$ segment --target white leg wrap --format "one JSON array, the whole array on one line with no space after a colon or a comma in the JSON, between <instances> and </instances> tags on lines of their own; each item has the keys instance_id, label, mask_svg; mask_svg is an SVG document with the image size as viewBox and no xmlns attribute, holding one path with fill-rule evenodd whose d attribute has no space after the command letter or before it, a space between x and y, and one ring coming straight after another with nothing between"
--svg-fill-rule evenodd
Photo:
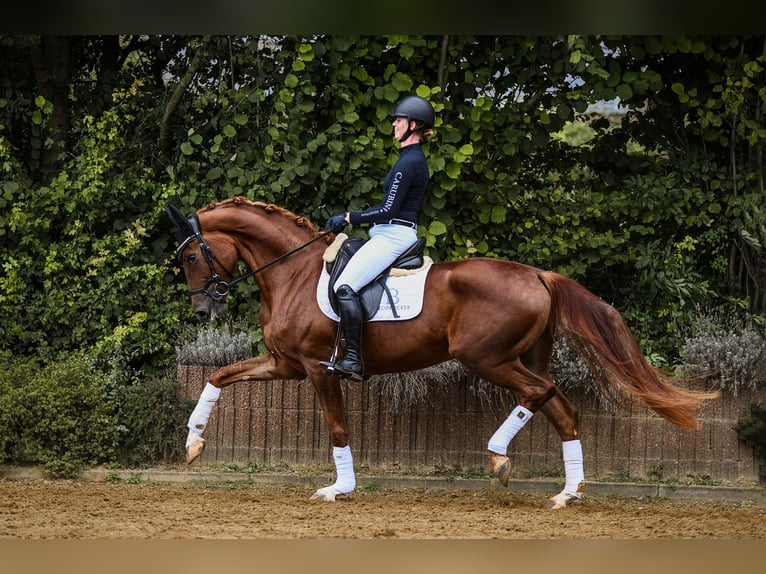
<instances>
[{"instance_id":1,"label":"white leg wrap","mask_svg":"<svg viewBox=\"0 0 766 574\"><path fill-rule=\"evenodd\" d=\"M345 447L333 447L333 458L335 463L337 476L336 482L331 486L342 494L349 494L355 489L355 475L353 465L353 457L349 446Z\"/></svg>"},{"instance_id":2,"label":"white leg wrap","mask_svg":"<svg viewBox=\"0 0 766 574\"><path fill-rule=\"evenodd\" d=\"M206 383L196 406L191 414L187 425L191 433L202 435L205 430L213 408L216 404L220 396L221 389L210 384Z\"/></svg>"},{"instance_id":3,"label":"white leg wrap","mask_svg":"<svg viewBox=\"0 0 766 574\"><path fill-rule=\"evenodd\" d=\"M570 495L580 498L584 489L583 451L580 440L562 441L564 467L566 480L563 492Z\"/></svg>"},{"instance_id":4,"label":"white leg wrap","mask_svg":"<svg viewBox=\"0 0 766 574\"><path fill-rule=\"evenodd\" d=\"M532 416L533 413L521 405L515 407L508 417L493 435L490 439L488 445L488 450L504 456L507 452L508 447L511 441Z\"/></svg>"}]
</instances>

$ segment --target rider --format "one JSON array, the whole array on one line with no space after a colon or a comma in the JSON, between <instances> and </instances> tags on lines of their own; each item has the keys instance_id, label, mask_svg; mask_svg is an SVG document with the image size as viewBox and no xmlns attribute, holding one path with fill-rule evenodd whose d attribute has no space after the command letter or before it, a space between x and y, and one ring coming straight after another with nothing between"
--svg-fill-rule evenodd
<instances>
[{"instance_id":1,"label":"rider","mask_svg":"<svg viewBox=\"0 0 766 574\"><path fill-rule=\"evenodd\" d=\"M385 179L382 199L379 204L362 211L351 211L332 216L327 220L327 227L337 234L348 224L372 224L369 233L370 239L355 253L333 286L337 299L341 326L344 335L343 358L338 363L320 362L324 367L333 368L343 376L358 380L363 379L364 369L361 349L363 314L358 292L387 268L403 253L417 241L417 221L429 179L429 170L421 145L431 136L435 115L432 105L426 99L416 96L407 96L400 100L391 114L395 137L400 143L399 157Z\"/></svg>"}]
</instances>

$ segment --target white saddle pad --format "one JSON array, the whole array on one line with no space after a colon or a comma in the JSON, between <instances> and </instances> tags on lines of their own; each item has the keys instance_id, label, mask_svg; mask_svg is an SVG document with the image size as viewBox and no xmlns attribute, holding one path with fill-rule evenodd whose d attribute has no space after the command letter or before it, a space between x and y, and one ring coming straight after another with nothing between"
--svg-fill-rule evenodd
<instances>
[{"instance_id":1,"label":"white saddle pad","mask_svg":"<svg viewBox=\"0 0 766 574\"><path fill-rule=\"evenodd\" d=\"M398 317L394 316L388 296L384 291L378 310L369 321L394 321L411 319L419 315L422 310L425 282L433 261L427 255L424 259L424 264L420 269L408 271L393 270L387 281ZM330 276L324 267L317 286L317 303L324 314L337 323L340 319L331 306L328 293Z\"/></svg>"}]
</instances>

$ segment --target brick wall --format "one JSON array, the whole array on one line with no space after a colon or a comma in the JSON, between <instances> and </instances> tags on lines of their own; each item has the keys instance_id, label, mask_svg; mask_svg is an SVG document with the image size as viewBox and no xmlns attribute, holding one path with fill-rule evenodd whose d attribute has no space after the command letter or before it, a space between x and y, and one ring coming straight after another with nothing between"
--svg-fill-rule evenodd
<instances>
[{"instance_id":1,"label":"brick wall","mask_svg":"<svg viewBox=\"0 0 766 574\"><path fill-rule=\"evenodd\" d=\"M591 393L575 391L566 394L579 409L586 478L697 479L707 477L727 483L758 484L758 466L751 449L739 443L733 425L749 413L752 402L766 403L766 392L762 391L740 391L736 397L724 393L720 399L709 402L701 413L702 430L692 431L677 428L635 401L620 409L604 404ZM381 396L380 384L373 382L356 383L342 382L350 428L350 442L356 466L365 465L372 469L432 471L436 468L455 469L487 468L486 442L508 413L509 405L491 407L464 379L448 386L435 388L431 397L419 403L394 410L390 401ZM273 381L235 384L223 390L206 432L207 447L200 460L204 463L257 463L268 466L331 463L329 435L309 381ZM509 451L517 478L556 474L562 471L561 442L543 414L537 414L515 438ZM180 395L196 401L205 382L215 369L210 367L182 366L177 370Z\"/></svg>"}]
</instances>

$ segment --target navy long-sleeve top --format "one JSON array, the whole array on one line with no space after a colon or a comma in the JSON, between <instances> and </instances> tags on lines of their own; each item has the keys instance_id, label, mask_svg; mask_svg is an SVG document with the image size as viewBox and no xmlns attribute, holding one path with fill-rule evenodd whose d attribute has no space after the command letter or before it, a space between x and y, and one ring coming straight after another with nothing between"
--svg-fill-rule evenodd
<instances>
[{"instance_id":1,"label":"navy long-sleeve top","mask_svg":"<svg viewBox=\"0 0 766 574\"><path fill-rule=\"evenodd\" d=\"M362 211L353 211L349 213L349 220L351 224L377 223L384 223L394 218L410 221L416 223L429 180L429 172L426 159L420 145L416 143L401 148L399 157L389 172L384 182L384 192L381 202L377 205Z\"/></svg>"}]
</instances>

